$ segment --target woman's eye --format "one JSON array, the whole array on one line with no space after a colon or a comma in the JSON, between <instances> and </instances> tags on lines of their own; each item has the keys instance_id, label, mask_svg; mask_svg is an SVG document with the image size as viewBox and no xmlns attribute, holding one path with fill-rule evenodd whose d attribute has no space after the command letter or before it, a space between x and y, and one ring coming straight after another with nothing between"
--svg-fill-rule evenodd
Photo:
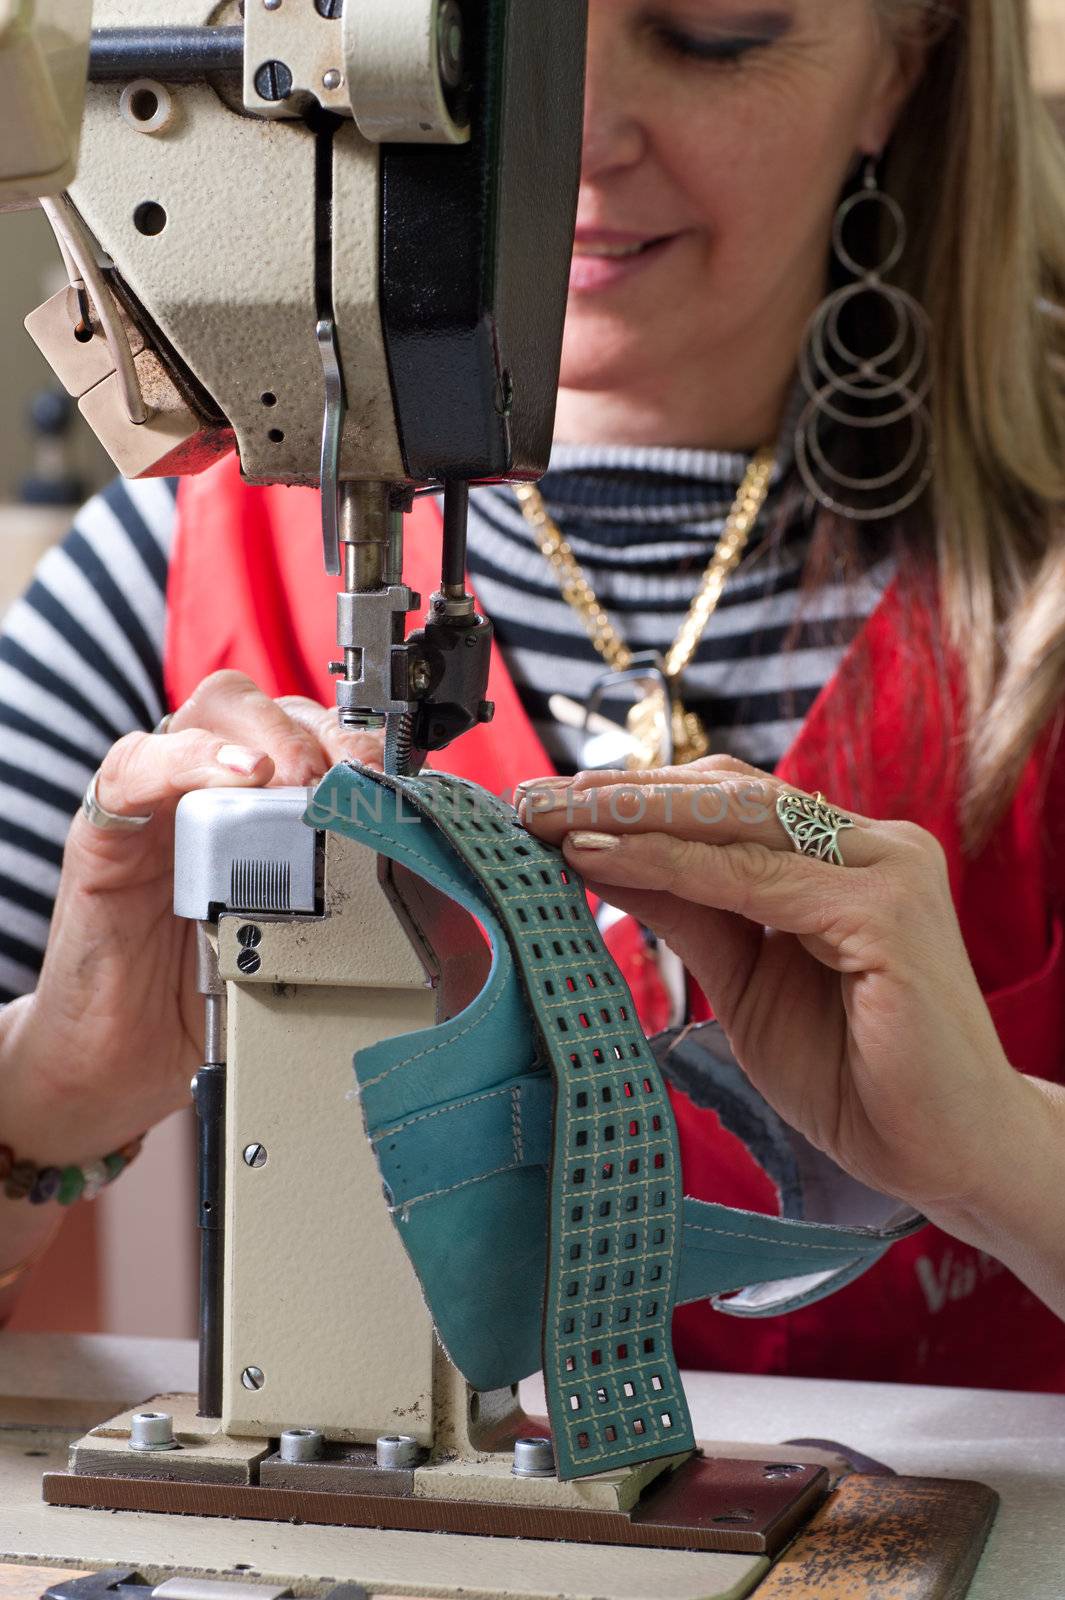
<instances>
[{"instance_id":1,"label":"woman's eye","mask_svg":"<svg viewBox=\"0 0 1065 1600\"><path fill-rule=\"evenodd\" d=\"M719 34L711 37L693 35L670 28L662 28L659 35L667 49L680 56L701 61L734 64L751 53L770 44L772 40L761 37Z\"/></svg>"}]
</instances>

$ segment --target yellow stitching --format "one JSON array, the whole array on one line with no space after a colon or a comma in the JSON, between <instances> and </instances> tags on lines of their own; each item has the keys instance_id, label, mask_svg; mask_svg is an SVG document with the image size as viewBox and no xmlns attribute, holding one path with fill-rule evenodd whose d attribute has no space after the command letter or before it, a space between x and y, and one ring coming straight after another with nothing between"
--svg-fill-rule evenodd
<instances>
[{"instance_id":1,"label":"yellow stitching","mask_svg":"<svg viewBox=\"0 0 1065 1600\"><path fill-rule=\"evenodd\" d=\"M475 1104L514 1092L510 1087L500 1087L475 1096L455 1101L429 1112L424 1112L388 1127L372 1135L372 1142L376 1143L380 1140L389 1137L421 1122L462 1110Z\"/></svg>"}]
</instances>

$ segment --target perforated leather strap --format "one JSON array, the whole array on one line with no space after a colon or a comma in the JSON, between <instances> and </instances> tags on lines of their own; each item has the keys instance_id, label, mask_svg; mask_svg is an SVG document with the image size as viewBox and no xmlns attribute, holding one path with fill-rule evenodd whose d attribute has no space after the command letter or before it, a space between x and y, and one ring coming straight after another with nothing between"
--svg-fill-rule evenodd
<instances>
[{"instance_id":1,"label":"perforated leather strap","mask_svg":"<svg viewBox=\"0 0 1065 1600\"><path fill-rule=\"evenodd\" d=\"M681 1194L678 1140L667 1093L623 978L603 945L580 883L557 852L523 831L511 808L468 782L441 773L416 778L375 780L394 789L435 825L477 881L498 916L521 975L543 1062L551 1067L555 1088L550 1167L548 1256L544 1303L543 1368L559 1476L571 1479L693 1448L692 1425L672 1349L671 1327L680 1263ZM321 791L307 819L324 826L337 821Z\"/></svg>"}]
</instances>

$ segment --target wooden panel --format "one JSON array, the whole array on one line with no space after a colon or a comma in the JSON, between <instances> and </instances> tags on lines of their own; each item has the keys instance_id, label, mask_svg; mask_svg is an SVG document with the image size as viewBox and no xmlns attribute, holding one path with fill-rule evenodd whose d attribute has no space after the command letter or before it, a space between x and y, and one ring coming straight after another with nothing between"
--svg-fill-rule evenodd
<instances>
[{"instance_id":1,"label":"wooden panel","mask_svg":"<svg viewBox=\"0 0 1065 1600\"><path fill-rule=\"evenodd\" d=\"M844 1480L804 1533L796 1540L757 1589L752 1600L869 1600L964 1600L999 1503L996 1494L979 1483L926 1479L854 1476Z\"/></svg>"},{"instance_id":2,"label":"wooden panel","mask_svg":"<svg viewBox=\"0 0 1065 1600\"><path fill-rule=\"evenodd\" d=\"M83 1569L59 1569L51 1567L0 1564L0 1600L40 1600L46 1589L58 1582L82 1577L87 1575Z\"/></svg>"}]
</instances>

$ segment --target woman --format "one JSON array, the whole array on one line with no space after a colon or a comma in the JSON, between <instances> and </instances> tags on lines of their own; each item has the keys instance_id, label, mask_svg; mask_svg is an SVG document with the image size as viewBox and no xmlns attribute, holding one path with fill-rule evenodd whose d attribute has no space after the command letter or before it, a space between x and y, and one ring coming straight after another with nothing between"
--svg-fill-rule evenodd
<instances>
[{"instance_id":1,"label":"woman","mask_svg":"<svg viewBox=\"0 0 1065 1600\"><path fill-rule=\"evenodd\" d=\"M839 837L844 869L784 855L772 778L768 820L708 836L704 818L650 794L638 829L608 808L583 827L572 792L526 810L610 896L673 944L727 1026L744 1065L782 1110L855 1172L927 1209L951 1231L920 1234L829 1304L763 1325L734 1325L698 1307L677 1319L681 1361L755 1370L1039 1387L1065 1385L1061 1327L1029 1288L1061 1310L1065 1271L1052 1221L1032 1217L1061 1163L1061 1093L1012 1069L1057 1079L1065 1046L1057 909L1065 881L1053 839L1061 772L1045 734L1062 696L1062 405L1053 361L1061 335L1048 309L1065 278L1065 189L1060 152L1027 84L1021 0L973 0L957 9L911 0L592 0L585 162L555 454L542 501L482 491L472 531L470 573L500 636L501 735L466 739L442 763L503 788L515 742L569 773L584 757L576 734L553 720L552 690L583 701L604 668L537 546L537 532L558 521L625 647L668 655L708 560L747 538L741 570L718 563L716 616L672 685L697 721L676 720L685 755L699 750L707 727L720 754L698 771L666 774L670 791L753 781L738 756L867 817ZM162 705L159 648L127 618L118 649L74 611L79 586L121 619L134 581L159 639L162 516L146 529L116 507L159 513L161 488L117 492L33 590L0 649L7 724L24 743L14 788L41 796L27 774L62 723L67 780L40 797L59 811L101 757L95 799L113 817L155 816L142 830L73 825L40 989L0 1018L8 1059L6 1125L38 1161L77 1163L123 1143L180 1101L199 1052L190 938L169 920L169 821L176 796L207 783L308 782L338 757L374 751L335 730L314 641L328 615L326 587L295 577L259 618L240 590L240 541L253 533L301 575L315 508L295 491L244 491L226 466L183 488L181 526L167 576L169 733L148 733ZM688 1190L752 1207L771 1199L689 1102L676 1098ZM47 855L39 805L9 831L15 956L27 980L50 898L31 861ZM794 377L818 303L880 266L929 314L936 344L925 362L917 306L888 296L884 322L832 300L814 323L804 393ZM628 921L615 930L650 1023L663 1021L664 987ZM910 246L854 217L864 194L902 206ZM49 1223L11 1202L8 1258L30 1251ZM825 383L820 349L853 350L853 395ZM896 352L889 385L859 335ZM922 449L926 379L939 463ZM608 721L625 722L632 693L604 700ZM281 635L302 646L282 665L267 642Z\"/></svg>"}]
</instances>

